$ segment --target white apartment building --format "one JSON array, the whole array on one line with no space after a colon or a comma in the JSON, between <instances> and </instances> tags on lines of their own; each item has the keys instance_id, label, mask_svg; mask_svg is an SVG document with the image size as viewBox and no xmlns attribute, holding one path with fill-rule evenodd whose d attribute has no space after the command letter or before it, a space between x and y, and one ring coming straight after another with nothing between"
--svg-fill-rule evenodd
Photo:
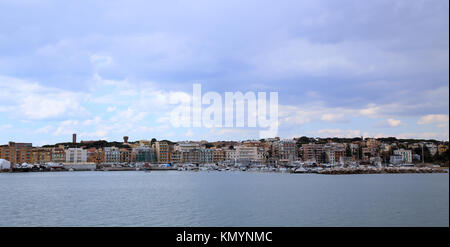
<instances>
[{"instance_id":1,"label":"white apartment building","mask_svg":"<svg viewBox=\"0 0 450 247\"><path fill-rule=\"evenodd\" d=\"M282 161L286 162L290 161L293 161L297 159L297 153L296 142L293 140L282 140L273 143L273 148L274 152L281 162Z\"/></svg>"},{"instance_id":2,"label":"white apartment building","mask_svg":"<svg viewBox=\"0 0 450 247\"><path fill-rule=\"evenodd\" d=\"M226 149L225 152L225 160L234 160L238 158L237 155L237 150L233 149Z\"/></svg>"},{"instance_id":3,"label":"white apartment building","mask_svg":"<svg viewBox=\"0 0 450 247\"><path fill-rule=\"evenodd\" d=\"M403 157L403 161L406 162L411 163L412 161L412 152L411 150L399 149L398 150L394 150L394 155L398 155Z\"/></svg>"},{"instance_id":4,"label":"white apartment building","mask_svg":"<svg viewBox=\"0 0 450 247\"><path fill-rule=\"evenodd\" d=\"M259 159L258 152L258 148L253 146L251 147L241 145L236 148L237 153L237 157L239 160L258 161L262 161Z\"/></svg>"},{"instance_id":5,"label":"white apartment building","mask_svg":"<svg viewBox=\"0 0 450 247\"><path fill-rule=\"evenodd\" d=\"M430 153L433 157L437 152L438 150L436 145L432 143L428 143L427 145L426 143L426 146L430 152Z\"/></svg>"},{"instance_id":6,"label":"white apartment building","mask_svg":"<svg viewBox=\"0 0 450 247\"><path fill-rule=\"evenodd\" d=\"M105 163L119 163L120 161L120 149L116 147L105 147L104 150L105 159Z\"/></svg>"},{"instance_id":7,"label":"white apartment building","mask_svg":"<svg viewBox=\"0 0 450 247\"><path fill-rule=\"evenodd\" d=\"M174 149L175 151L186 152L187 152L194 149L200 149L200 145L197 143L183 142L181 142L177 144Z\"/></svg>"},{"instance_id":8,"label":"white apartment building","mask_svg":"<svg viewBox=\"0 0 450 247\"><path fill-rule=\"evenodd\" d=\"M68 148L66 151L66 162L69 163L83 163L87 162L87 150L80 148Z\"/></svg>"}]
</instances>

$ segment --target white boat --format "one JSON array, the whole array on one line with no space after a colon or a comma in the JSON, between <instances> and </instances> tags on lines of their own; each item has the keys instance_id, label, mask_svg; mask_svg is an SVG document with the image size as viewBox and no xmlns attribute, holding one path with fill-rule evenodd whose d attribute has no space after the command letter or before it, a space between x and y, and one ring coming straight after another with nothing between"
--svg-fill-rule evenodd
<instances>
[{"instance_id":1,"label":"white boat","mask_svg":"<svg viewBox=\"0 0 450 247\"><path fill-rule=\"evenodd\" d=\"M308 172L305 168L301 167L296 169L295 168L294 173L307 173Z\"/></svg>"}]
</instances>

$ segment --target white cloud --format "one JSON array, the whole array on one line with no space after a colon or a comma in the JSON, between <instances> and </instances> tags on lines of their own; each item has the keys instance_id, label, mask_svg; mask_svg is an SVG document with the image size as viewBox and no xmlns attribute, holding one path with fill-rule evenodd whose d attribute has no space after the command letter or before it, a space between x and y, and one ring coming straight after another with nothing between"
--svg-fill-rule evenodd
<instances>
[{"instance_id":1,"label":"white cloud","mask_svg":"<svg viewBox=\"0 0 450 247\"><path fill-rule=\"evenodd\" d=\"M0 76L0 103L5 105L4 110L16 115L21 118L25 117L25 119L37 120L67 116L72 116L86 114L86 110L81 105L85 95L60 89L43 86L37 82L32 82L15 78Z\"/></svg>"},{"instance_id":2,"label":"white cloud","mask_svg":"<svg viewBox=\"0 0 450 247\"><path fill-rule=\"evenodd\" d=\"M329 122L333 122L342 121L344 118L344 114L339 113L337 114L331 113L327 113L322 115L321 120Z\"/></svg>"},{"instance_id":3,"label":"white cloud","mask_svg":"<svg viewBox=\"0 0 450 247\"><path fill-rule=\"evenodd\" d=\"M440 123L448 123L449 121L449 115L443 114L430 114L428 115L422 116L417 123L417 124L421 125L425 124Z\"/></svg>"},{"instance_id":4,"label":"white cloud","mask_svg":"<svg viewBox=\"0 0 450 247\"><path fill-rule=\"evenodd\" d=\"M95 130L97 131L89 132L81 132L79 135L79 139L82 140L95 139L93 140L100 139L106 139L107 136L109 132L105 130Z\"/></svg>"},{"instance_id":5,"label":"white cloud","mask_svg":"<svg viewBox=\"0 0 450 247\"><path fill-rule=\"evenodd\" d=\"M387 120L388 124L392 127L394 127L398 126L402 124L402 121L400 120L398 120L390 118L388 119Z\"/></svg>"},{"instance_id":6,"label":"white cloud","mask_svg":"<svg viewBox=\"0 0 450 247\"><path fill-rule=\"evenodd\" d=\"M400 133L396 135L399 138L406 139L413 138L418 139L416 138L423 139L427 139L444 140L448 141L449 140L449 136L448 129L447 131L437 132L429 132L409 133Z\"/></svg>"},{"instance_id":7,"label":"white cloud","mask_svg":"<svg viewBox=\"0 0 450 247\"><path fill-rule=\"evenodd\" d=\"M375 126L375 127L382 128L396 127L404 125L404 123L400 120L392 118L389 118L378 122Z\"/></svg>"},{"instance_id":8,"label":"white cloud","mask_svg":"<svg viewBox=\"0 0 450 247\"><path fill-rule=\"evenodd\" d=\"M50 93L45 95L31 94L22 99L22 103L20 104L19 108L26 117L30 119L44 119L57 117L62 116L66 114L71 115L81 114L84 110L84 108L80 106L78 99L69 93L55 94Z\"/></svg>"},{"instance_id":9,"label":"white cloud","mask_svg":"<svg viewBox=\"0 0 450 247\"><path fill-rule=\"evenodd\" d=\"M102 121L101 117L97 116L92 119L89 119L85 120L82 124L86 126L94 125L98 124Z\"/></svg>"},{"instance_id":10,"label":"white cloud","mask_svg":"<svg viewBox=\"0 0 450 247\"><path fill-rule=\"evenodd\" d=\"M321 129L314 132L320 137L344 137L348 138L357 137L361 136L361 132L360 130L340 129Z\"/></svg>"},{"instance_id":11,"label":"white cloud","mask_svg":"<svg viewBox=\"0 0 450 247\"><path fill-rule=\"evenodd\" d=\"M381 108L380 106L376 106L378 105L371 103L373 104L366 105L368 106L364 108L359 110L359 113L366 116L371 117L375 117L379 112Z\"/></svg>"}]
</instances>

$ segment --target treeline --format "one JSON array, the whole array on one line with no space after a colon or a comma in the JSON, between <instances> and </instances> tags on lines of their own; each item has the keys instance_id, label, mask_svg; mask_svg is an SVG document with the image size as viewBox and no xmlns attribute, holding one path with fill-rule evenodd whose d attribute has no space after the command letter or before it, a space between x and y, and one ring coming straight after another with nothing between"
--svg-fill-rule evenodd
<instances>
[{"instance_id":1,"label":"treeline","mask_svg":"<svg viewBox=\"0 0 450 247\"><path fill-rule=\"evenodd\" d=\"M295 138L298 144L306 144L310 143L323 144L330 142L341 143L348 143L360 141L364 141L361 137L347 138L334 137L322 138L317 138L302 136L303 137ZM437 140L431 139L398 139L395 137L384 137L382 138L374 138L377 140L381 142L392 144L393 143L409 143L407 144L422 142L438 144L443 142ZM369 138L365 138L363 139L367 139Z\"/></svg>"},{"instance_id":2,"label":"treeline","mask_svg":"<svg viewBox=\"0 0 450 247\"><path fill-rule=\"evenodd\" d=\"M57 143L53 145L45 145L41 147L51 148L56 147L57 147L61 145L65 147L66 148L99 148L110 147L127 148L130 146L121 142L114 141L110 142L109 142L105 140L99 140L100 141L74 143L72 142ZM175 143L169 140L163 140L160 142L166 142L170 145L174 145ZM152 144L158 141L154 138L149 142ZM127 144L134 144L138 142L136 142L130 142Z\"/></svg>"},{"instance_id":3,"label":"treeline","mask_svg":"<svg viewBox=\"0 0 450 247\"><path fill-rule=\"evenodd\" d=\"M421 155L421 160L419 161L423 161L427 163L435 163L446 164L448 167L450 155L450 151L448 148L445 152L439 153L439 151L437 151L433 156L431 153L428 147L424 145L423 148L423 152L421 147L416 148L412 151L416 154L420 154L424 156L422 157Z\"/></svg>"},{"instance_id":4,"label":"treeline","mask_svg":"<svg viewBox=\"0 0 450 247\"><path fill-rule=\"evenodd\" d=\"M109 147L128 148L129 146L125 144L125 145L121 142L110 142L103 140L99 140L101 141L97 141L85 143L71 143L73 142L58 143L54 145L44 145L43 147L51 148L52 147L57 147L61 145L65 147L66 148L82 148L80 147L87 148L98 148ZM131 145L134 142L130 142Z\"/></svg>"}]
</instances>

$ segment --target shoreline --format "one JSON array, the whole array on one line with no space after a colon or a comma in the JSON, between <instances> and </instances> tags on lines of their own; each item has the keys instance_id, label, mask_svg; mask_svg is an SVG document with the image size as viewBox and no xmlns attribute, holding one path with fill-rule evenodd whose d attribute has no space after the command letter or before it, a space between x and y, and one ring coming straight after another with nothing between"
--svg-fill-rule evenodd
<instances>
[{"instance_id":1,"label":"shoreline","mask_svg":"<svg viewBox=\"0 0 450 247\"><path fill-rule=\"evenodd\" d=\"M0 173L25 173L32 172L30 173L41 172L72 172L91 171L106 172L113 171L117 172L124 171L130 171L151 172L158 171L162 172L166 171L189 172L244 172L267 173L276 173L299 174L336 175L349 175L372 174L419 174L442 173L449 173L449 167L432 168L428 167L390 167L372 168L374 167L366 168L328 168L317 170L319 169L303 169L269 170L247 169L248 170L234 169L227 170L223 169L197 169L183 170L171 168L172 169L156 168L145 169L139 168L127 167L117 168L85 169L74 169L72 170L68 169L46 170L19 170L17 169L9 171L0 171Z\"/></svg>"}]
</instances>

